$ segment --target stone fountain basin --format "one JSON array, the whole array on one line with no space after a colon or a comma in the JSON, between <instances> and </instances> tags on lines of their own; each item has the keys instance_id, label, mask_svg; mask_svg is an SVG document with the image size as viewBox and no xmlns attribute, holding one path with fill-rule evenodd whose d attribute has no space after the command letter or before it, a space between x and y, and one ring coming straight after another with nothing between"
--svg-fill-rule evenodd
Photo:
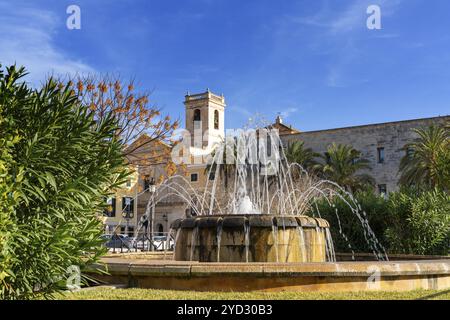
<instances>
[{"instance_id":1,"label":"stone fountain basin","mask_svg":"<svg viewBox=\"0 0 450 320\"><path fill-rule=\"evenodd\" d=\"M181 261L112 258L103 258L101 264L91 265L87 272L89 276L101 282L111 284L123 284L129 287L178 290L211 291L341 291L403 291L423 289L441 290L450 288L450 259L433 260L348 262L304 263L206 263ZM94 273L96 269L107 271L109 275Z\"/></svg>"},{"instance_id":2,"label":"stone fountain basin","mask_svg":"<svg viewBox=\"0 0 450 320\"><path fill-rule=\"evenodd\" d=\"M442 290L450 288L450 259L446 257L439 257L435 260L325 262L303 261L316 259L325 260L326 247L323 235L329 227L326 220L302 216L234 215L232 216L206 216L179 220L172 225L178 234L176 250L174 256L182 261L169 260L173 253L144 253L142 258L118 254L103 258L101 263L91 265L85 272L92 278L106 284L123 284L129 287L176 290L213 291L373 291L402 291L422 289ZM303 232L305 240L310 246L305 255L301 254L300 234L299 229ZM239 261L219 262L213 259L225 259L225 254ZM220 246L217 240L217 230L222 231ZM295 250L289 251L291 243ZM368 258L367 254L359 258Z\"/></svg>"},{"instance_id":3,"label":"stone fountain basin","mask_svg":"<svg viewBox=\"0 0 450 320\"><path fill-rule=\"evenodd\" d=\"M334 260L333 248L328 222L323 219L304 216L273 215L261 214L249 214L245 215L219 215L201 216L176 220L172 223L171 227L176 233L174 260L181 261L222 262L322 262Z\"/></svg>"}]
</instances>

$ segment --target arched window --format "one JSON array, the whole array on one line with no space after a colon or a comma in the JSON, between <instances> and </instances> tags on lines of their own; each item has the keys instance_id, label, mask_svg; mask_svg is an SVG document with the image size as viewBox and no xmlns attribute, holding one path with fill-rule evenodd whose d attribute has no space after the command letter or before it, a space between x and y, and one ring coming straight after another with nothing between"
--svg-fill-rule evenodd
<instances>
[{"instance_id":1,"label":"arched window","mask_svg":"<svg viewBox=\"0 0 450 320\"><path fill-rule=\"evenodd\" d=\"M216 110L214 112L214 129L217 129L218 131L219 127L219 112L220 111Z\"/></svg>"},{"instance_id":2,"label":"arched window","mask_svg":"<svg viewBox=\"0 0 450 320\"><path fill-rule=\"evenodd\" d=\"M194 110L194 114L193 121L201 121L201 111L199 109L195 109L197 110Z\"/></svg>"},{"instance_id":3,"label":"arched window","mask_svg":"<svg viewBox=\"0 0 450 320\"><path fill-rule=\"evenodd\" d=\"M164 231L164 229L163 225L159 223L157 226L157 232L159 236L162 236Z\"/></svg>"}]
</instances>

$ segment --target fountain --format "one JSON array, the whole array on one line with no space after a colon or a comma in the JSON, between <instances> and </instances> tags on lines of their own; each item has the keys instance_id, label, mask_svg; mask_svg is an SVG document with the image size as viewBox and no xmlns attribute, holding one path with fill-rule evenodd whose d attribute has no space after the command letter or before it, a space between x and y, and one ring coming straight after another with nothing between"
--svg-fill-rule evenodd
<instances>
[{"instance_id":1,"label":"fountain","mask_svg":"<svg viewBox=\"0 0 450 320\"><path fill-rule=\"evenodd\" d=\"M185 217L174 221L171 226L175 241L174 257L159 256L158 261L152 261L147 254L142 259L106 258L103 265L97 265L93 267L109 271L110 276L96 275L96 279L109 283L122 283L137 287L161 289L220 291L286 290L315 291L444 289L450 287L450 263L447 257L417 257L412 261L389 261L385 251L370 227L366 216L352 196L335 183L310 177L298 164L288 164L278 137L269 136L269 140L252 144L247 137L233 137L231 147L225 143L217 148L206 173L207 177L213 172L214 179L206 181L204 189L200 191L182 176L173 176L161 184L148 202L146 215L148 215L152 204L175 197L184 201L189 209ZM354 253L351 262L337 261L329 223L321 217L315 202L318 198L327 200L331 197L340 197L351 209L364 231L364 236L372 252L372 258L368 261L356 261ZM221 159L232 158L235 162L229 176L220 171L225 168ZM262 163L249 161L252 155L268 154L272 155ZM339 234L346 239L336 210ZM243 147L240 141L248 145Z\"/></svg>"},{"instance_id":2,"label":"fountain","mask_svg":"<svg viewBox=\"0 0 450 320\"><path fill-rule=\"evenodd\" d=\"M241 214L237 215L223 215L205 216L175 220L172 227L178 235L175 248L174 260L183 261L220 262L324 262L333 260L332 243L328 230L329 226L326 220L304 216L284 216L268 215Z\"/></svg>"},{"instance_id":3,"label":"fountain","mask_svg":"<svg viewBox=\"0 0 450 320\"><path fill-rule=\"evenodd\" d=\"M180 177L169 178L160 188L159 200L168 194L179 196L188 202L197 215L174 221L170 227L176 235L174 259L180 261L225 262L335 262L335 253L328 222L320 217L320 213L315 217L305 216L306 212L311 209L314 198L332 195L341 196L345 191L331 181L321 180L314 181L300 165L288 163L277 132L259 129L239 132L235 135L216 145L206 175L213 173L215 178L220 176L221 165L233 164L232 188L221 188L216 178L211 183L207 181L203 194L193 189L187 181ZM373 244L373 251L378 259L387 259L383 249L379 244L363 215L356 213L366 229L367 241Z\"/></svg>"}]
</instances>

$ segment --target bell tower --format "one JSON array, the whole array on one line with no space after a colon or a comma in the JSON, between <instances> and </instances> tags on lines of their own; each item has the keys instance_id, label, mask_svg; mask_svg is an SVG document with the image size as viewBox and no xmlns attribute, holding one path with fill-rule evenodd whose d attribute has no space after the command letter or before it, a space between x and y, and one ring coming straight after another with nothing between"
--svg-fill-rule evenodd
<instances>
[{"instance_id":1,"label":"bell tower","mask_svg":"<svg viewBox=\"0 0 450 320\"><path fill-rule=\"evenodd\" d=\"M192 95L188 92L185 97L185 128L191 133L191 146L197 148L202 148L207 146L209 141L211 146L216 142L220 142L225 136L224 121L225 99L223 95L215 95L208 88L206 92Z\"/></svg>"}]
</instances>

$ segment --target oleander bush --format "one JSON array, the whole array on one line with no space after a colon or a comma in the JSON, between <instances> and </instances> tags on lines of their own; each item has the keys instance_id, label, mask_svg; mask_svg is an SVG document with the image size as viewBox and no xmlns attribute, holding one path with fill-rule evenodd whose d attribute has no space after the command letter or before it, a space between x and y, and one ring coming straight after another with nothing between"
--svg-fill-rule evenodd
<instances>
[{"instance_id":1,"label":"oleander bush","mask_svg":"<svg viewBox=\"0 0 450 320\"><path fill-rule=\"evenodd\" d=\"M118 128L116 118L111 113L97 122L88 107L82 105L73 90L50 79L39 89L30 88L21 78L26 74L24 69L13 66L0 73L0 274L0 299L28 299L36 295L52 297L55 292L65 287L68 279L76 271L97 260L105 250L99 237L102 232L102 224L99 218L103 207L103 199L114 188L122 184L127 173L122 152L123 144L116 134Z\"/></svg>"},{"instance_id":2,"label":"oleander bush","mask_svg":"<svg viewBox=\"0 0 450 320\"><path fill-rule=\"evenodd\" d=\"M407 188L391 194L388 202L389 220L389 224L386 230L385 234L388 241L390 250L397 253L416 254L447 254L449 249L450 241L450 195L443 191L437 189L426 191L422 191L412 188Z\"/></svg>"},{"instance_id":3,"label":"oleander bush","mask_svg":"<svg viewBox=\"0 0 450 320\"><path fill-rule=\"evenodd\" d=\"M3 292L7 286L6 278L10 272L11 262L11 248L9 245L9 241L15 230L15 226L12 222L11 217L13 210L15 195L13 192L13 181L9 173L12 162L11 149L14 144L18 141L18 137L11 132L7 133L6 129L7 125L6 121L2 115L2 104L0 104L0 186L0 292ZM0 71L0 77L2 76L1 69Z\"/></svg>"},{"instance_id":4,"label":"oleander bush","mask_svg":"<svg viewBox=\"0 0 450 320\"><path fill-rule=\"evenodd\" d=\"M330 229L333 239L336 252L372 252L364 233L364 229L359 218L355 215L356 208L361 217L365 218L381 245L391 254L418 254L422 255L431 254L446 255L450 247L450 195L444 191L436 189L426 191L416 188L403 188L399 191L390 193L387 199L381 197L370 191L354 193L353 198L357 201L357 205L352 204L352 199L348 195L341 198L336 196L331 199L322 199L316 203L321 216L330 222Z\"/></svg>"}]
</instances>

